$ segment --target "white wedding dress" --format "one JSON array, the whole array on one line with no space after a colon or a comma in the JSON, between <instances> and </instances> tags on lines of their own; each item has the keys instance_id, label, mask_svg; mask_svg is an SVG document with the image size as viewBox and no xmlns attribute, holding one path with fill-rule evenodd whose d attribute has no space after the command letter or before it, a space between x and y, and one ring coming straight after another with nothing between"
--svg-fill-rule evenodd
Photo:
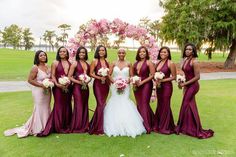
<instances>
[{"instance_id":1,"label":"white wedding dress","mask_svg":"<svg viewBox=\"0 0 236 157\"><path fill-rule=\"evenodd\" d=\"M129 97L130 93L130 87L128 86L124 91L122 94L118 94L116 89L114 85L112 84L110 88L111 90L111 96L107 103L107 104L104 110L104 131L107 136L130 136L134 138L138 135L141 135L142 133L146 133L146 131L143 125L143 120L137 109L136 105L133 102ZM124 79L128 79L129 77L129 67L126 67L120 70L118 66L114 66L113 71L113 77L114 81L115 79L120 77Z\"/></svg>"}]
</instances>

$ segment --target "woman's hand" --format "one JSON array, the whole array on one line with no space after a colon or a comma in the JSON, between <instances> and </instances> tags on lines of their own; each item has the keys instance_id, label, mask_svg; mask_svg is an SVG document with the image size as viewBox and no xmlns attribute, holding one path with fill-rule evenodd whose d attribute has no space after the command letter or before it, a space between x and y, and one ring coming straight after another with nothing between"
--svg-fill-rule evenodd
<instances>
[{"instance_id":1,"label":"woman's hand","mask_svg":"<svg viewBox=\"0 0 236 157\"><path fill-rule=\"evenodd\" d=\"M160 86L161 82L161 81L162 80L158 79L155 81L156 85L156 86Z\"/></svg>"},{"instance_id":2,"label":"woman's hand","mask_svg":"<svg viewBox=\"0 0 236 157\"><path fill-rule=\"evenodd\" d=\"M137 87L139 87L143 85L145 83L142 81L137 81L136 83Z\"/></svg>"},{"instance_id":3,"label":"woman's hand","mask_svg":"<svg viewBox=\"0 0 236 157\"><path fill-rule=\"evenodd\" d=\"M100 77L100 79L103 83L104 82L106 81L106 77Z\"/></svg>"}]
</instances>

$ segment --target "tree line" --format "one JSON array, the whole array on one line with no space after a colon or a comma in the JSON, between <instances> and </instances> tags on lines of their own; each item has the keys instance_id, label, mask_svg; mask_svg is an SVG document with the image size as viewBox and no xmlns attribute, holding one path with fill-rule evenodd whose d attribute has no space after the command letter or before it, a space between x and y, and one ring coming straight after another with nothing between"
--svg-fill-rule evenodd
<instances>
[{"instance_id":1,"label":"tree line","mask_svg":"<svg viewBox=\"0 0 236 157\"><path fill-rule=\"evenodd\" d=\"M1 31L0 29L0 42L4 47L11 46L15 49L18 49L23 47L26 50L30 50L35 44L35 37L34 39L33 34L30 29L31 28L23 28L15 24L13 24L11 25L6 27ZM57 35L55 32L55 30L45 30L44 34L40 38L40 43L42 39L46 44L50 45L49 50L50 51L54 51L54 47L59 47L59 45L65 45L67 41L68 35L68 34L66 31L71 29L71 26L67 24L62 24L57 27L61 30L61 34Z\"/></svg>"}]
</instances>

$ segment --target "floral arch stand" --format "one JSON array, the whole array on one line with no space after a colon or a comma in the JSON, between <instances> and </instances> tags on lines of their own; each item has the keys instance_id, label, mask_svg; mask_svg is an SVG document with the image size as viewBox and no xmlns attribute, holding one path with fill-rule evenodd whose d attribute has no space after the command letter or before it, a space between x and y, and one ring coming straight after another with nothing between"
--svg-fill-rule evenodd
<instances>
[{"instance_id":1,"label":"floral arch stand","mask_svg":"<svg viewBox=\"0 0 236 157\"><path fill-rule=\"evenodd\" d=\"M108 36L109 35L114 35L123 40L126 38L129 38L137 41L141 44L140 45L144 46L148 48L150 58L153 63L156 63L157 59L158 51L158 46L157 46L155 38L149 34L147 29L124 22L117 18L112 21L112 22L106 19L101 19L100 21L92 20L90 21L82 28L80 30L75 36L74 38L69 39L67 46L68 49L70 53L70 58L73 59L77 50L80 46L85 46L92 41L98 41L98 40ZM152 100L155 100L156 96L155 91L155 87L152 96Z\"/></svg>"}]
</instances>

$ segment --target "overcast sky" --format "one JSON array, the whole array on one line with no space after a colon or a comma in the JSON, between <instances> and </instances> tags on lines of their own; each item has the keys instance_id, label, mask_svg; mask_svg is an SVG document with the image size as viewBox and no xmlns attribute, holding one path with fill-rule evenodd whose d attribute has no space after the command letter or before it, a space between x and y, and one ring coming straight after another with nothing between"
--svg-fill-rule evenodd
<instances>
[{"instance_id":1,"label":"overcast sky","mask_svg":"<svg viewBox=\"0 0 236 157\"><path fill-rule=\"evenodd\" d=\"M122 20L132 24L137 24L142 17L148 17L153 20L158 19L163 15L163 9L159 5L159 0L0 0L1 9L0 10L0 30L3 30L5 26L8 26L12 24L16 24L22 27L29 27L33 33L34 37L39 38L43 34L45 30L57 30L57 26L64 23L70 24L73 27L69 34L71 38L77 31L80 25L87 22L92 18L98 20L104 18L109 20L113 20L115 18L119 18Z\"/></svg>"}]
</instances>

